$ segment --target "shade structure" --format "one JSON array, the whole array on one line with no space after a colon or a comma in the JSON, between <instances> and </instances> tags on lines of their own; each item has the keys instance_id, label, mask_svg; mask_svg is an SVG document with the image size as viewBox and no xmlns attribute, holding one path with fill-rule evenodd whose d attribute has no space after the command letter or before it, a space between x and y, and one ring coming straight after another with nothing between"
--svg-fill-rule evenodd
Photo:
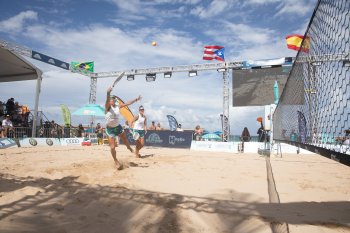
<instances>
[{"instance_id":1,"label":"shade structure","mask_svg":"<svg viewBox=\"0 0 350 233\"><path fill-rule=\"evenodd\" d=\"M217 131L213 132L213 134L220 135L222 134L222 131Z\"/></svg>"},{"instance_id":2,"label":"shade structure","mask_svg":"<svg viewBox=\"0 0 350 233\"><path fill-rule=\"evenodd\" d=\"M104 108L97 104L87 104L80 108L71 114L74 114L72 115L89 116L105 116Z\"/></svg>"},{"instance_id":3,"label":"shade structure","mask_svg":"<svg viewBox=\"0 0 350 233\"><path fill-rule=\"evenodd\" d=\"M212 133L208 133L210 134L206 134L202 136L202 139L214 139L217 140L222 138L216 134Z\"/></svg>"},{"instance_id":4,"label":"shade structure","mask_svg":"<svg viewBox=\"0 0 350 233\"><path fill-rule=\"evenodd\" d=\"M0 47L0 83L5 82L9 82L31 80L37 80L35 99L35 103L34 110L32 128L32 137L36 136L37 121L38 113L39 96L40 94L42 78L42 71L36 67L27 60L20 55L12 51L10 51L4 48Z\"/></svg>"}]
</instances>

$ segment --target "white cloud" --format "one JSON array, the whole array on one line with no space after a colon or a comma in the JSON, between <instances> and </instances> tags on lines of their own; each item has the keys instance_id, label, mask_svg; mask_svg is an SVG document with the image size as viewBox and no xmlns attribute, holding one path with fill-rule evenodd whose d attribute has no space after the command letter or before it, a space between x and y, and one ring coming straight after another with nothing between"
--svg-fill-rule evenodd
<instances>
[{"instance_id":1,"label":"white cloud","mask_svg":"<svg viewBox=\"0 0 350 233\"><path fill-rule=\"evenodd\" d=\"M303 16L310 13L315 7L316 1L312 0L296 0L294 1L282 1L278 8L278 10L275 16L279 16L282 17L288 15Z\"/></svg>"},{"instance_id":2,"label":"white cloud","mask_svg":"<svg viewBox=\"0 0 350 233\"><path fill-rule=\"evenodd\" d=\"M29 27L26 23L28 19L36 20L38 16L22 16L18 29L11 32L22 32L18 36L24 41L28 40L31 45L38 44L40 48L32 48L38 51L64 61L95 61L95 72L131 69L205 63L202 59L203 46L201 38L196 37L191 30L185 31L189 25L169 28L159 27L164 16L173 17L185 16L189 8L188 4L203 4L196 0L181 0L170 3L174 8L170 7L161 12L156 10L158 5L167 3L167 0L160 0L155 2L130 0L126 2L121 0L112 2L119 8L116 21L125 25L136 25L140 27L112 27L104 25L99 21L95 24L77 29L55 25L40 24L35 21ZM159 74L155 82L145 82L144 76L137 76L135 81L129 82L124 79L120 82L113 92L125 100L130 100L140 94L144 97L142 101L131 106L132 112L137 113L137 106L144 104L149 121L155 120L161 122L163 126L168 127L166 114L174 115L184 128L192 129L198 124L211 131L220 129L220 115L222 111L222 74L213 71L209 72L199 72L199 77L189 78L186 73L175 73L171 79L165 79ZM222 21L224 26L223 30L207 30L203 27L200 31L207 34L209 39L217 40L229 48L236 50L226 54L228 61L239 60L273 58L295 55L294 51L287 50L284 39L278 39L278 33L273 29L260 27L252 24L225 22L224 16ZM60 115L59 104L65 104L73 111L87 103L89 99L90 83L89 78L34 61L39 68L45 71L39 107L49 116L59 122L63 122ZM257 107L237 108L230 107L230 120L232 133L239 134L247 125L253 136L255 130L259 127L256 122L257 115L262 115L262 108ZM5 100L13 96L22 103L34 107L35 81L22 82L2 84L0 99ZM206 9L202 5L197 7L192 13L204 19L210 18L210 22L218 14L225 16L225 12L230 9L235 1L212 1ZM100 78L97 84L97 104L104 105L107 87L113 82L115 78ZM163 18L159 21L148 23L140 22L149 17L150 21L156 18ZM75 125L84 119L74 117ZM157 41L158 47L151 46L151 41ZM262 3L257 0L250 0L258 4ZM181 2L183 6L174 6ZM176 30L172 28L181 28Z\"/></svg>"},{"instance_id":3,"label":"white cloud","mask_svg":"<svg viewBox=\"0 0 350 233\"><path fill-rule=\"evenodd\" d=\"M226 0L227 1L219 0L214 0L209 4L210 5L206 8L202 6L198 6L192 10L191 9L190 13L199 17L200 18L210 18L221 14L225 11L227 11L232 7L233 3L234 2L230 1Z\"/></svg>"},{"instance_id":4,"label":"white cloud","mask_svg":"<svg viewBox=\"0 0 350 233\"><path fill-rule=\"evenodd\" d=\"M17 33L22 31L25 23L26 23L27 20L37 20L37 13L33 11L24 11L6 20L1 21L0 24L0 31L10 33Z\"/></svg>"}]
</instances>

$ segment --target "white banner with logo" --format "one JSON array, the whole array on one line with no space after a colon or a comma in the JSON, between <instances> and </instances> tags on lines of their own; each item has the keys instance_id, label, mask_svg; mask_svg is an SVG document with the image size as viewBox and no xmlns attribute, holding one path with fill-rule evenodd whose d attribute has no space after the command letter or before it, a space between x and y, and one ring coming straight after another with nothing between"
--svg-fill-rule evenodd
<instances>
[{"instance_id":1,"label":"white banner with logo","mask_svg":"<svg viewBox=\"0 0 350 233\"><path fill-rule=\"evenodd\" d=\"M78 145L81 146L83 141L84 141L84 138L62 138L60 139L61 141L62 146L69 146L76 145L74 146Z\"/></svg>"}]
</instances>

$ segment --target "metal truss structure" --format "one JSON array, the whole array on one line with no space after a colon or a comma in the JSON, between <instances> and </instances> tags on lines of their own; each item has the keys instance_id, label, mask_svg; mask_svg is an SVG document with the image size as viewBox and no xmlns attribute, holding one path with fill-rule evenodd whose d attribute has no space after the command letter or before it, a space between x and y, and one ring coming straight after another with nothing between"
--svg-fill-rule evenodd
<instances>
[{"instance_id":1,"label":"metal truss structure","mask_svg":"<svg viewBox=\"0 0 350 233\"><path fill-rule=\"evenodd\" d=\"M132 76L153 74L151 75L180 72L203 71L216 70L223 73L223 110L222 119L223 141L228 141L230 133L229 120L229 82L228 75L230 70L258 68L266 68L277 67L274 65L270 65L254 67L246 67L243 61L233 62L226 62L202 64L171 66L150 68L125 70L117 71L93 73L87 73L86 70L81 70L72 67L67 63L46 55L40 53L19 45L2 40L0 40L0 46L12 52L44 62L70 71L74 73L78 73L91 77L89 103L96 103L97 78L116 77L125 71L125 76ZM349 63L349 54L346 55L342 54L337 54L334 55L307 56L303 58L299 58L298 62L313 63L336 60L342 60L347 63Z\"/></svg>"}]
</instances>

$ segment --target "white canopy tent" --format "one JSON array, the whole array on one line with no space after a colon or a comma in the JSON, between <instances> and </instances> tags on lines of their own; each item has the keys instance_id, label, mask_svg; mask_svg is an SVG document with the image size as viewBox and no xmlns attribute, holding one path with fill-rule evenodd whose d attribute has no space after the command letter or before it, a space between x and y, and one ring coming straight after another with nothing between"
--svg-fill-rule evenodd
<instances>
[{"instance_id":1,"label":"white canopy tent","mask_svg":"<svg viewBox=\"0 0 350 233\"><path fill-rule=\"evenodd\" d=\"M32 137L36 137L36 133L38 105L41 86L42 76L42 71L40 70L28 61L21 56L15 53L4 48L0 47L0 82L9 82L31 80L37 80L35 100L34 115L32 129Z\"/></svg>"}]
</instances>

